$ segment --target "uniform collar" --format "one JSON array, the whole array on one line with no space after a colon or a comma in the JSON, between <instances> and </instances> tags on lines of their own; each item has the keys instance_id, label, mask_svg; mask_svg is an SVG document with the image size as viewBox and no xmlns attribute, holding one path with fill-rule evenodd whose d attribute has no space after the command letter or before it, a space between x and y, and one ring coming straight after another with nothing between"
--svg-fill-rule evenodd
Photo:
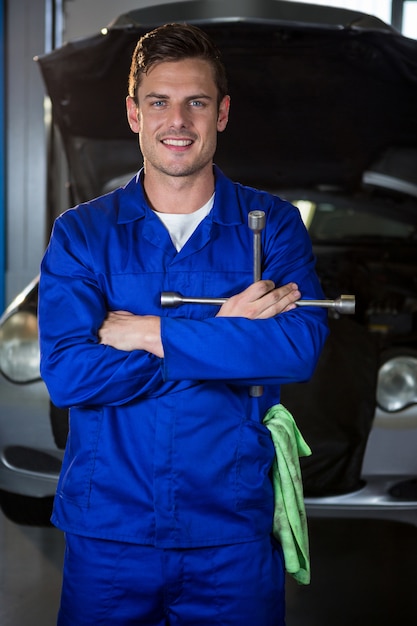
<instances>
[{"instance_id":1,"label":"uniform collar","mask_svg":"<svg viewBox=\"0 0 417 626\"><path fill-rule=\"evenodd\" d=\"M245 219L243 215L237 199L235 184L223 174L223 172L214 164L215 184L215 199L213 208L211 212L212 221L224 225L234 225L244 223ZM118 224L128 223L143 218L151 210L147 202L142 183L143 179L143 167L125 186L123 189L118 189L114 193L119 194L119 205Z\"/></svg>"}]
</instances>

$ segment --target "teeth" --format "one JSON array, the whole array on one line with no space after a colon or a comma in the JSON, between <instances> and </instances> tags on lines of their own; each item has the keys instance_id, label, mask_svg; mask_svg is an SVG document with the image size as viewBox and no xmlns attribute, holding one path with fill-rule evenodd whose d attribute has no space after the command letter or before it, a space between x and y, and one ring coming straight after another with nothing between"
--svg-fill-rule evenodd
<instances>
[{"instance_id":1,"label":"teeth","mask_svg":"<svg viewBox=\"0 0 417 626\"><path fill-rule=\"evenodd\" d=\"M188 145L191 145L192 141L191 140L179 139L167 139L162 141L164 144L169 145L180 147L184 147Z\"/></svg>"}]
</instances>

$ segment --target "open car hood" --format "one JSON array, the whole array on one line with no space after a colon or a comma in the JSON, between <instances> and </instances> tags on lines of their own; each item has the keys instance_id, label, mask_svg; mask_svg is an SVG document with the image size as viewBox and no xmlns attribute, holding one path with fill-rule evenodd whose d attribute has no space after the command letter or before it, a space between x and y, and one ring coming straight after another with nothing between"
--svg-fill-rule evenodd
<instances>
[{"instance_id":1,"label":"open car hood","mask_svg":"<svg viewBox=\"0 0 417 626\"><path fill-rule=\"evenodd\" d=\"M232 178L244 183L269 189L335 187L350 191L356 191L363 183L383 185L417 196L417 42L404 37L376 18L354 11L299 3L272 0L254 1L207 0L166 4L129 12L114 20L106 29L94 36L70 42L50 53L37 58L52 106L54 120L62 136L69 164L72 202L79 202L110 190L118 177L123 178L140 167L141 161L136 135L131 132L126 119L125 102L131 55L138 38L153 27L166 22L185 21L199 25L211 35L222 51L229 78L229 90L232 98L231 117L226 131L220 135L215 161Z\"/></svg>"}]
</instances>

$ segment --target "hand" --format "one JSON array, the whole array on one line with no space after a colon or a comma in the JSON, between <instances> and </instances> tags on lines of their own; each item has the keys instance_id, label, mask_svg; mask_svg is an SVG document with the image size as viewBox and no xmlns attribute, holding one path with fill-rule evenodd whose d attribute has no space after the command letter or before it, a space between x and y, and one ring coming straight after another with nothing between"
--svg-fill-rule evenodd
<instances>
[{"instance_id":1,"label":"hand","mask_svg":"<svg viewBox=\"0 0 417 626\"><path fill-rule=\"evenodd\" d=\"M144 350L157 356L163 359L164 353L161 339L160 328L160 318L156 316L138 316L126 311L109 312L101 327L98 332L98 336L101 344L108 345L119 350L127 351L140 350Z\"/></svg>"},{"instance_id":2,"label":"hand","mask_svg":"<svg viewBox=\"0 0 417 626\"><path fill-rule=\"evenodd\" d=\"M231 297L223 304L216 317L244 317L250 319L265 319L273 317L278 314L294 309L296 300L300 299L301 295L295 283L290 283L281 287L275 288L273 281L267 280L261 280L254 283L242 292Z\"/></svg>"}]
</instances>

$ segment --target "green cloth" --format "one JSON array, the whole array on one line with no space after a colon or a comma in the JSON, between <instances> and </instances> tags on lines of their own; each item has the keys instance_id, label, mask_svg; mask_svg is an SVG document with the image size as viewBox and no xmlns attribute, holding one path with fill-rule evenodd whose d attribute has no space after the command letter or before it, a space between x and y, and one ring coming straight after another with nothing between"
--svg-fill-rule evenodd
<instances>
[{"instance_id":1,"label":"green cloth","mask_svg":"<svg viewBox=\"0 0 417 626\"><path fill-rule=\"evenodd\" d=\"M274 492L274 507L273 534L280 542L283 549L286 571L295 578L298 583L306 585L310 583L310 564L308 531L303 492L303 488L299 457L311 455L311 450L303 438L291 414L281 403L268 409L263 421L266 427L270 430L276 453L272 468L272 476Z\"/></svg>"}]
</instances>

